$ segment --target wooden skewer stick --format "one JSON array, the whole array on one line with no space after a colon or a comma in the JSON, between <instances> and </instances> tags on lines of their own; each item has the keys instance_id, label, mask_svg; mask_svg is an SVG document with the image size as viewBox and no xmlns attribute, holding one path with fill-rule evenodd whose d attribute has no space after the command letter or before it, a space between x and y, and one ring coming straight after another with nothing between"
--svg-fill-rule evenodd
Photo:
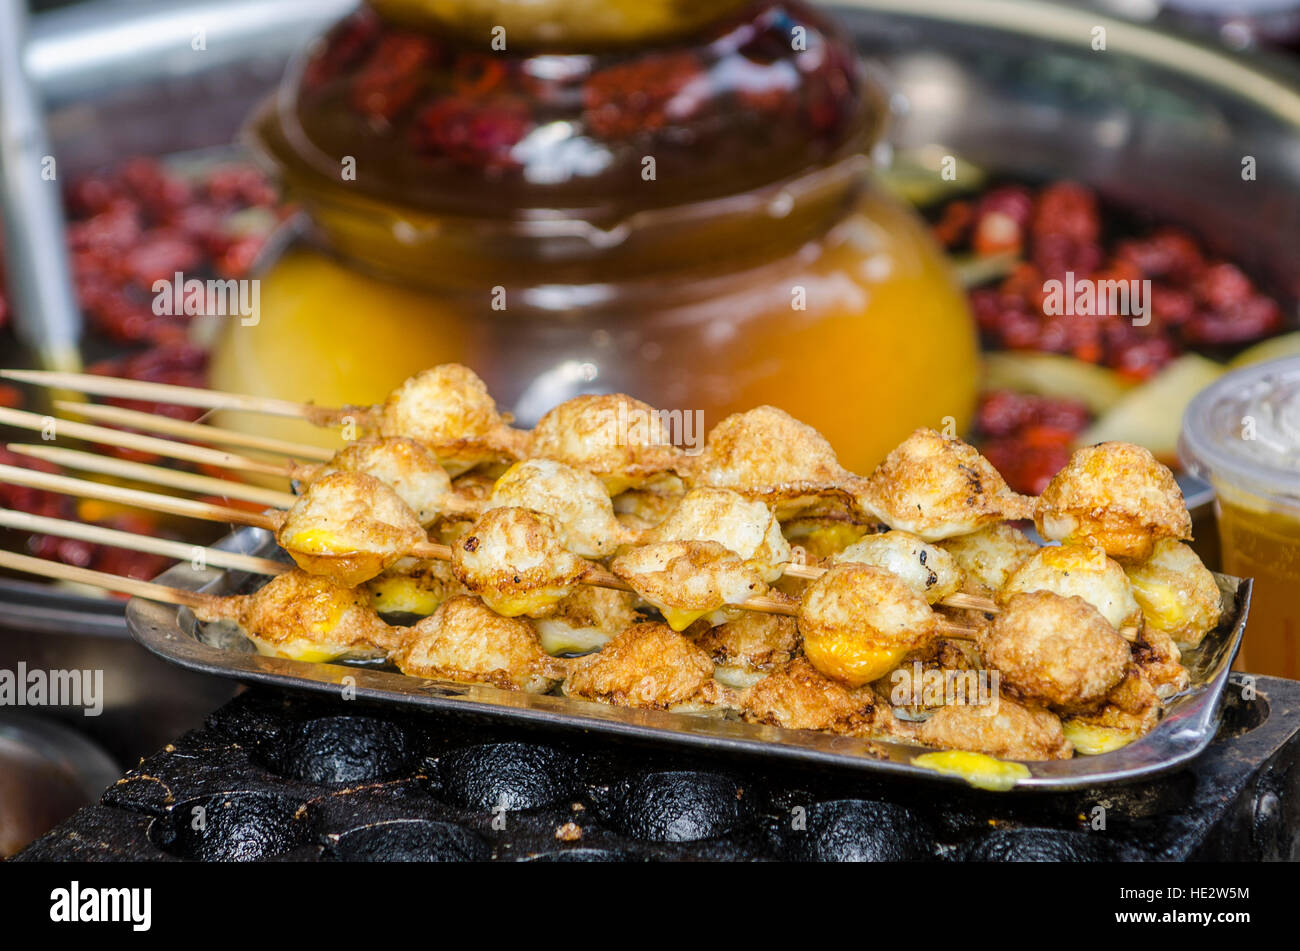
<instances>
[{"instance_id":1,"label":"wooden skewer stick","mask_svg":"<svg viewBox=\"0 0 1300 951\"><path fill-rule=\"evenodd\" d=\"M967 609L995 613L999 612L1000 608L993 600L975 595L960 593L954 593L942 599L940 603L947 607L961 609ZM798 563L790 563L785 566L783 573L788 576L806 579L817 579L827 572L826 567Z\"/></svg>"},{"instance_id":2,"label":"wooden skewer stick","mask_svg":"<svg viewBox=\"0 0 1300 951\"><path fill-rule=\"evenodd\" d=\"M333 423L344 410L328 409L281 399L223 392L200 388L131 380L86 373L10 369L0 371L0 378L102 396L207 408L243 411L305 419L318 425Z\"/></svg>"},{"instance_id":3,"label":"wooden skewer stick","mask_svg":"<svg viewBox=\"0 0 1300 951\"><path fill-rule=\"evenodd\" d=\"M0 464L0 480L13 484L123 504L203 520L247 525L273 532L278 530L285 516L282 512L256 513L214 504L169 496ZM796 606L771 598L760 597L750 599L735 606L751 610L795 616ZM621 590L633 590L626 582L606 570L594 566L580 579L581 583ZM408 553L411 557L448 561L452 560L452 551L449 546L427 541L413 546Z\"/></svg>"},{"instance_id":4,"label":"wooden skewer stick","mask_svg":"<svg viewBox=\"0 0 1300 951\"><path fill-rule=\"evenodd\" d=\"M277 532L284 518L284 512L255 513L229 507L88 481L0 464L0 480L24 486L119 503L185 517L247 525L273 532ZM581 579L582 583L627 591L634 590L622 579L610 572L593 566ZM777 599L759 597L750 599L735 606L758 611L795 616L797 608ZM446 561L452 561L451 547L433 542L416 543L408 553L412 557Z\"/></svg>"},{"instance_id":5,"label":"wooden skewer stick","mask_svg":"<svg viewBox=\"0 0 1300 951\"><path fill-rule=\"evenodd\" d=\"M332 458L335 451L321 447L226 429L199 422L188 422L161 415L105 404L79 403L67 400L55 400L53 405L58 410L92 420L118 426L177 437L201 443L208 443L277 454L299 459L326 462Z\"/></svg>"},{"instance_id":6,"label":"wooden skewer stick","mask_svg":"<svg viewBox=\"0 0 1300 951\"><path fill-rule=\"evenodd\" d=\"M289 508L298 498L292 494L258 486L139 463L60 447L9 443L6 447L16 453L51 462L69 468L164 486L202 495L211 495L239 499L277 508Z\"/></svg>"},{"instance_id":7,"label":"wooden skewer stick","mask_svg":"<svg viewBox=\"0 0 1300 951\"><path fill-rule=\"evenodd\" d=\"M20 531L58 536L135 551L139 551L187 562L264 575L279 575L290 569L288 565L269 559L171 540L139 535L94 525L41 516L0 508L0 526Z\"/></svg>"},{"instance_id":8,"label":"wooden skewer stick","mask_svg":"<svg viewBox=\"0 0 1300 951\"><path fill-rule=\"evenodd\" d=\"M221 505L154 493L7 465L0 465L0 482L131 506L178 516L218 522L245 525L274 531L280 520L264 514Z\"/></svg>"},{"instance_id":9,"label":"wooden skewer stick","mask_svg":"<svg viewBox=\"0 0 1300 951\"><path fill-rule=\"evenodd\" d=\"M284 476L284 466L246 459L218 450L52 417L24 411L0 407L0 424L45 433L52 431L54 435L84 440L98 444L119 447L221 468L242 469L263 474ZM237 466L231 460L238 460Z\"/></svg>"},{"instance_id":10,"label":"wooden skewer stick","mask_svg":"<svg viewBox=\"0 0 1300 951\"><path fill-rule=\"evenodd\" d=\"M219 596L176 588L158 584L0 550L0 567L33 575L82 584L163 603L185 606L197 610L211 609L219 605L222 600Z\"/></svg>"}]
</instances>

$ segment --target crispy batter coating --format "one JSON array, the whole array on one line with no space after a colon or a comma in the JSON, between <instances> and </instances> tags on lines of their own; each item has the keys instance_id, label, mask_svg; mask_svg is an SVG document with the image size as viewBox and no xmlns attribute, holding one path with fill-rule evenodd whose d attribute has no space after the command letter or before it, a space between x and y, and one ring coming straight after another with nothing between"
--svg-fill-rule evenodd
<instances>
[{"instance_id":1,"label":"crispy batter coating","mask_svg":"<svg viewBox=\"0 0 1300 951\"><path fill-rule=\"evenodd\" d=\"M611 496L637 486L654 476L673 469L679 457L657 411L647 404L624 394L579 395L554 407L539 420L532 433L530 456L552 459L589 472L600 478Z\"/></svg>"},{"instance_id":2,"label":"crispy batter coating","mask_svg":"<svg viewBox=\"0 0 1300 951\"><path fill-rule=\"evenodd\" d=\"M695 488L685 494L676 508L665 521L644 535L643 541L647 543L674 541L714 541L735 553L766 582L771 583L781 576L783 568L791 559L791 549L773 512L761 501L750 500L728 489Z\"/></svg>"},{"instance_id":3,"label":"crispy batter coating","mask_svg":"<svg viewBox=\"0 0 1300 951\"><path fill-rule=\"evenodd\" d=\"M486 508L519 507L548 515L554 519L560 532L561 541L570 552L586 557L602 558L612 554L618 546L631 538L615 518L613 506L602 482L592 474L550 459L531 459L515 464L497 480Z\"/></svg>"},{"instance_id":4,"label":"crispy batter coating","mask_svg":"<svg viewBox=\"0 0 1300 951\"><path fill-rule=\"evenodd\" d=\"M1013 571L996 596L999 603L1005 604L1017 593L1033 591L1049 591L1064 597L1077 596L1092 604L1115 629L1137 624L1141 619L1141 613L1122 568L1099 547L1082 544L1043 547Z\"/></svg>"},{"instance_id":5,"label":"crispy batter coating","mask_svg":"<svg viewBox=\"0 0 1300 951\"><path fill-rule=\"evenodd\" d=\"M896 575L930 603L934 604L959 590L963 583L963 575L953 556L941 548L927 543L913 534L902 531L891 531L879 534L868 535L831 558L832 563L858 563L882 568Z\"/></svg>"},{"instance_id":6,"label":"crispy batter coating","mask_svg":"<svg viewBox=\"0 0 1300 951\"><path fill-rule=\"evenodd\" d=\"M744 697L742 715L746 721L791 729L824 730L855 736L891 735L897 727L891 709L867 686L851 688L824 676L804 657L795 657L780 669L757 683Z\"/></svg>"},{"instance_id":7,"label":"crispy batter coating","mask_svg":"<svg viewBox=\"0 0 1300 951\"><path fill-rule=\"evenodd\" d=\"M983 753L998 758L1026 761L1038 761L1070 758L1074 749L1063 731L1060 718L1050 711L1022 704L1002 695L996 703L984 706L966 705L948 705L940 708L916 729L916 738L926 745L942 749L952 749Z\"/></svg>"},{"instance_id":8,"label":"crispy batter coating","mask_svg":"<svg viewBox=\"0 0 1300 951\"><path fill-rule=\"evenodd\" d=\"M1155 540L1162 538L1185 539L1191 538L1191 518L1173 474L1146 449L1129 443L1109 442L1076 450L1067 465L1054 476L1040 497L1034 517L1039 531L1047 539L1098 545L1113 557L1144 559L1150 555Z\"/></svg>"},{"instance_id":9,"label":"crispy batter coating","mask_svg":"<svg viewBox=\"0 0 1300 951\"><path fill-rule=\"evenodd\" d=\"M662 523L676 508L686 490L680 478L673 474L665 473L648 480L640 487L622 492L612 499L614 510L621 524L630 532L644 532Z\"/></svg>"},{"instance_id":10,"label":"crispy batter coating","mask_svg":"<svg viewBox=\"0 0 1300 951\"><path fill-rule=\"evenodd\" d=\"M458 596L448 600L431 616L404 630L401 646L393 653L392 660L402 672L413 676L492 685L504 689L538 693L546 692L562 678L562 666L544 652L530 623L521 619L501 617L473 596Z\"/></svg>"},{"instance_id":11,"label":"crispy batter coating","mask_svg":"<svg viewBox=\"0 0 1300 951\"><path fill-rule=\"evenodd\" d=\"M1094 708L1121 682L1130 663L1130 646L1092 605L1078 597L1062 597L1047 590L1012 595L994 622L984 646L986 658L1000 673L1004 687L1027 701L1040 703L1059 712L1072 712Z\"/></svg>"},{"instance_id":12,"label":"crispy batter coating","mask_svg":"<svg viewBox=\"0 0 1300 951\"><path fill-rule=\"evenodd\" d=\"M793 548L803 549L806 562L815 564L830 558L861 539L872 531L871 527L847 515L822 515L804 514L782 523L782 531Z\"/></svg>"},{"instance_id":13,"label":"crispy batter coating","mask_svg":"<svg viewBox=\"0 0 1300 951\"><path fill-rule=\"evenodd\" d=\"M521 457L527 434L509 428L483 382L474 372L459 364L444 364L414 375L392 392L378 411L378 429L381 436L406 436L423 444L436 455L450 474L454 476L485 462L514 460Z\"/></svg>"},{"instance_id":14,"label":"crispy batter coating","mask_svg":"<svg viewBox=\"0 0 1300 951\"><path fill-rule=\"evenodd\" d=\"M845 496L841 486L850 474L841 467L829 442L813 428L775 407L765 405L726 417L710 431L703 453L684 462L683 471L691 485L731 489L744 495L778 505L783 518L824 496Z\"/></svg>"},{"instance_id":15,"label":"crispy batter coating","mask_svg":"<svg viewBox=\"0 0 1300 951\"><path fill-rule=\"evenodd\" d=\"M1145 678L1151 685L1160 699L1165 700L1186 689L1190 683L1190 674L1181 662L1181 653L1172 638L1164 632L1153 628L1144 628L1133 645L1132 654L1134 661Z\"/></svg>"},{"instance_id":16,"label":"crispy batter coating","mask_svg":"<svg viewBox=\"0 0 1300 951\"><path fill-rule=\"evenodd\" d=\"M535 619L534 623L545 650L550 654L579 654L598 649L619 633L636 622L638 616L635 609L637 597L634 593L590 585L577 585L570 594L547 610L544 616Z\"/></svg>"},{"instance_id":17,"label":"crispy batter coating","mask_svg":"<svg viewBox=\"0 0 1300 951\"><path fill-rule=\"evenodd\" d=\"M1104 704L1095 710L1068 717L1064 722L1065 733L1080 754L1096 755L1117 749L1142 737L1158 724L1161 712L1160 697L1139 666L1131 665L1120 683L1114 688Z\"/></svg>"},{"instance_id":18,"label":"crispy batter coating","mask_svg":"<svg viewBox=\"0 0 1300 951\"><path fill-rule=\"evenodd\" d=\"M1012 572L1038 551L1039 546L1022 531L1005 522L998 522L986 526L975 532L946 539L939 545L953 556L964 575L967 588L973 593L990 596L1002 587Z\"/></svg>"},{"instance_id":19,"label":"crispy batter coating","mask_svg":"<svg viewBox=\"0 0 1300 951\"><path fill-rule=\"evenodd\" d=\"M1012 492L1000 474L975 448L958 439L944 436L932 429L918 429L896 447L867 479L858 482L853 493L861 510L895 529L906 530L931 542L976 531L990 522L1031 517L1034 500Z\"/></svg>"},{"instance_id":20,"label":"crispy batter coating","mask_svg":"<svg viewBox=\"0 0 1300 951\"><path fill-rule=\"evenodd\" d=\"M610 566L612 571L625 581L646 601L659 610L674 630L681 631L703 616L767 592L767 586L757 574L743 563L738 555L717 542L707 541L675 541L655 543L634 548L614 559Z\"/></svg>"},{"instance_id":21,"label":"crispy batter coating","mask_svg":"<svg viewBox=\"0 0 1300 951\"><path fill-rule=\"evenodd\" d=\"M489 510L477 519L471 529L452 546L454 572L456 577L496 612L507 617L523 615L539 616L568 595L591 566L589 562L567 551L560 542L558 525L548 516L521 508L502 507Z\"/></svg>"},{"instance_id":22,"label":"crispy batter coating","mask_svg":"<svg viewBox=\"0 0 1300 951\"><path fill-rule=\"evenodd\" d=\"M326 576L345 586L354 587L372 578L404 557L416 545L427 540L426 533L415 514L394 489L366 473L339 471L324 476L311 484L287 513L277 533L277 541L305 571Z\"/></svg>"},{"instance_id":23,"label":"crispy batter coating","mask_svg":"<svg viewBox=\"0 0 1300 951\"><path fill-rule=\"evenodd\" d=\"M356 658L383 656L399 642L399 632L382 621L371 607L364 593L336 583L325 577L294 570L275 577L253 594L228 598L210 611L195 612L204 620L233 620L238 622L261 654L305 661L326 662L345 657Z\"/></svg>"},{"instance_id":24,"label":"crispy batter coating","mask_svg":"<svg viewBox=\"0 0 1300 951\"><path fill-rule=\"evenodd\" d=\"M896 575L881 568L853 563L835 565L806 589L799 611L798 624L807 657L821 673L854 687L874 681L895 667L906 653L926 643L936 632L936 617L924 599Z\"/></svg>"},{"instance_id":25,"label":"crispy batter coating","mask_svg":"<svg viewBox=\"0 0 1300 951\"><path fill-rule=\"evenodd\" d=\"M563 687L566 696L598 701L620 706L683 710L703 709L730 701L729 693L712 679L713 665L707 654L684 637L662 623L646 622L629 627L612 640L599 652L574 661Z\"/></svg>"},{"instance_id":26,"label":"crispy batter coating","mask_svg":"<svg viewBox=\"0 0 1300 951\"><path fill-rule=\"evenodd\" d=\"M307 478L308 484L333 471L359 472L371 475L392 488L414 512L422 525L430 525L448 502L452 492L451 480L446 471L434 456L420 442L399 436L358 440L337 453L329 463L320 466Z\"/></svg>"},{"instance_id":27,"label":"crispy batter coating","mask_svg":"<svg viewBox=\"0 0 1300 951\"><path fill-rule=\"evenodd\" d=\"M412 614L426 616L434 613L443 602L453 596L471 593L456 577L449 562L432 559L404 558L366 583L365 588L376 611L385 614Z\"/></svg>"},{"instance_id":28,"label":"crispy batter coating","mask_svg":"<svg viewBox=\"0 0 1300 951\"><path fill-rule=\"evenodd\" d=\"M1173 539L1161 538L1155 544L1151 556L1144 561L1124 563L1124 567L1136 599L1141 607L1146 626L1167 633L1181 647L1191 649L1199 646L1206 634L1218 624L1222 609L1221 596L1213 575L1190 547Z\"/></svg>"},{"instance_id":29,"label":"crispy batter coating","mask_svg":"<svg viewBox=\"0 0 1300 951\"><path fill-rule=\"evenodd\" d=\"M698 646L710 655L715 665L715 677L729 686L738 687L750 686L770 672L788 662L798 649L799 637L795 619L783 616L747 611L739 613L736 618L720 625L704 627L697 634L694 626L688 633Z\"/></svg>"}]
</instances>

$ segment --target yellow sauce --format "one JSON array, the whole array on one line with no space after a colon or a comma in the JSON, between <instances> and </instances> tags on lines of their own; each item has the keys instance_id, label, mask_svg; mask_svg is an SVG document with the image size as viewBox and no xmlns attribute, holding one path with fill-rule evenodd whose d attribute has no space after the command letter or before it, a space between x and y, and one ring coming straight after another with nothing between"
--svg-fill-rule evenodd
<instances>
[{"instance_id":1,"label":"yellow sauce","mask_svg":"<svg viewBox=\"0 0 1300 951\"><path fill-rule=\"evenodd\" d=\"M922 754L913 758L912 764L947 775L958 776L974 787L991 791L1007 791L1032 774L1024 764L1000 760L985 754L966 751L946 750Z\"/></svg>"}]
</instances>

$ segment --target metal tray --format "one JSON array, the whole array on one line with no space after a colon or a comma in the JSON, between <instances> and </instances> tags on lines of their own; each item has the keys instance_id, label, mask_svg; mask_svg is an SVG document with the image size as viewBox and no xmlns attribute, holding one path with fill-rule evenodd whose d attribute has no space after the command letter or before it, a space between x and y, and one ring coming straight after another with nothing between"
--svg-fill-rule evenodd
<instances>
[{"instance_id":1,"label":"metal tray","mask_svg":"<svg viewBox=\"0 0 1300 951\"><path fill-rule=\"evenodd\" d=\"M213 643L188 609L132 599L126 609L127 626L132 636L153 653L191 670L253 682L338 696L347 689L356 697L401 707L470 715L560 729L603 733L673 746L771 758L930 781L961 783L965 780L911 764L914 757L933 749L897 742L869 740L750 724L725 718L623 708L552 695L537 695L407 676L388 668L341 663L319 664L259 656L246 639L224 637ZM1252 582L1216 574L1223 599L1224 619L1198 649L1183 656L1192 676L1192 686L1166 706L1166 714L1156 729L1140 740L1109 754L1027 764L1030 773L1015 789L1055 791L1134 781L1172 769L1202 753L1217 731L1224 688L1244 630ZM181 565L161 575L160 583L220 594L246 591L254 580L246 574ZM221 541L219 548L268 556L278 551L268 532L244 528Z\"/></svg>"}]
</instances>

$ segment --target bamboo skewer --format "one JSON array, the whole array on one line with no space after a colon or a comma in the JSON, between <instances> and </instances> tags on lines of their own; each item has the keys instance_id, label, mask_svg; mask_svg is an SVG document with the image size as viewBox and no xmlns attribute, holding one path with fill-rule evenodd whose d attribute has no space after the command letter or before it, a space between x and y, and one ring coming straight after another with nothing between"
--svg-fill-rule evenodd
<instances>
[{"instance_id":1,"label":"bamboo skewer","mask_svg":"<svg viewBox=\"0 0 1300 951\"><path fill-rule=\"evenodd\" d=\"M120 430L51 417L25 411L0 407L0 424L44 433L52 427L55 434L99 444L119 447L221 468L242 469L262 474L285 476L284 466L248 459L218 450L127 432Z\"/></svg>"},{"instance_id":2,"label":"bamboo skewer","mask_svg":"<svg viewBox=\"0 0 1300 951\"><path fill-rule=\"evenodd\" d=\"M125 549L159 555L185 562L201 561L204 565L265 575L277 575L289 570L289 566L270 559L120 531L99 526L36 515L0 508L0 526L19 531L52 535Z\"/></svg>"},{"instance_id":3,"label":"bamboo skewer","mask_svg":"<svg viewBox=\"0 0 1300 951\"><path fill-rule=\"evenodd\" d=\"M0 567L33 575L82 584L163 603L183 606L198 610L211 608L223 601L219 596L167 586L0 550Z\"/></svg>"},{"instance_id":4,"label":"bamboo skewer","mask_svg":"<svg viewBox=\"0 0 1300 951\"><path fill-rule=\"evenodd\" d=\"M14 451L87 470L212 494L223 494L286 509L294 505L295 496L208 477L174 473L170 470L119 461L63 449L10 444ZM142 439L147 451L218 465L228 469L278 475L291 479L305 477L312 467L287 462L280 464L264 462L235 454L205 449L101 427L56 419L56 426L67 435L130 448L140 448ZM947 607L993 612L999 609L990 599L959 593L945 598L942 603ZM20 411L7 411L0 408L0 423L7 422L43 429L49 419ZM782 570L785 575L806 579L816 579L826 572L824 567L790 563ZM134 413L116 407L99 407L95 410L111 410L103 416L121 418L119 413ZM473 509L450 507L449 514L477 514ZM142 413L132 414L147 420L161 420L165 418ZM198 424L178 424L198 431L208 428Z\"/></svg>"},{"instance_id":5,"label":"bamboo skewer","mask_svg":"<svg viewBox=\"0 0 1300 951\"><path fill-rule=\"evenodd\" d=\"M283 520L284 512L256 513L214 504L169 496L0 464L0 480L18 485L123 504L206 521L230 522L277 532ZM581 583L624 590L634 590L619 577L603 569L592 567L580 579ZM735 606L767 613L795 614L795 607L777 599L767 598L752 598ZM412 557L444 561L452 561L452 551L449 546L427 541L413 546L408 553Z\"/></svg>"},{"instance_id":6,"label":"bamboo skewer","mask_svg":"<svg viewBox=\"0 0 1300 951\"><path fill-rule=\"evenodd\" d=\"M289 493L252 485L171 469L163 468L61 447L8 443L7 448L16 453L51 462L69 468L164 486L205 495L213 495L239 499L277 508L290 508L298 498Z\"/></svg>"},{"instance_id":7,"label":"bamboo skewer","mask_svg":"<svg viewBox=\"0 0 1300 951\"><path fill-rule=\"evenodd\" d=\"M56 409L94 421L201 442L205 442L320 462L328 462L336 451L321 447L225 429L199 422L188 422L161 415L105 404L81 403L65 400L55 400L53 405Z\"/></svg>"},{"instance_id":8,"label":"bamboo skewer","mask_svg":"<svg viewBox=\"0 0 1300 951\"><path fill-rule=\"evenodd\" d=\"M313 405L275 398L222 392L200 388L122 379L94 374L51 371L0 369L0 378L95 395L215 409L246 411L293 418L302 418L317 424L329 423L346 410L321 408Z\"/></svg>"}]
</instances>

